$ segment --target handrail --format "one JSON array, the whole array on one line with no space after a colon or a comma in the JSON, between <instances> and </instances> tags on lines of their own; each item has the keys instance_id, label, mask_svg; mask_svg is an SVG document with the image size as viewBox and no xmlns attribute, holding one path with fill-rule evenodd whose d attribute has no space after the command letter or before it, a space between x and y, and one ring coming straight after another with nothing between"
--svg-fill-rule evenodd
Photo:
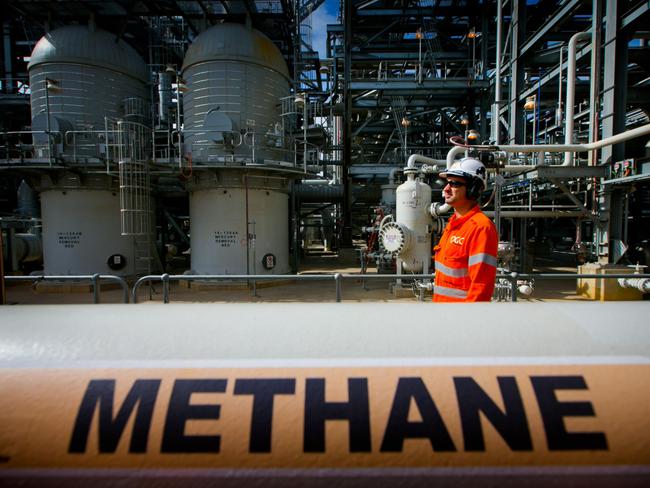
<instances>
[{"instance_id":1,"label":"handrail","mask_svg":"<svg viewBox=\"0 0 650 488\"><path fill-rule=\"evenodd\" d=\"M169 282L174 281L254 281L273 281L277 280L298 281L334 281L336 302L342 302L342 282L346 280L412 280L433 280L433 274L410 274L406 275L384 274L340 273L328 274L280 275L170 275L165 273L161 275L147 275L140 278L134 283L131 293L132 303L138 303L137 294L138 290L143 283L149 281L160 281L163 285L163 303L170 303L169 296ZM30 282L45 281L75 281L90 280L93 285L93 297L94 303L100 303L101 280L117 282L122 287L124 303L129 303L129 288L125 279L114 275L93 274L95 275L48 275L26 276L5 276L5 282L15 282L26 281ZM495 277L509 280L512 285L512 301L517 302L517 292L518 280L588 279L612 279L629 278L650 279L650 273L640 274L620 273L610 274L538 273L513 273L499 274Z\"/></svg>"},{"instance_id":2,"label":"handrail","mask_svg":"<svg viewBox=\"0 0 650 488\"><path fill-rule=\"evenodd\" d=\"M118 276L112 275L92 274L94 275L46 275L24 276L4 276L6 282L16 281L14 282L26 281L30 282L47 281L81 281L90 280L93 286L93 303L100 303L101 285L101 280L111 281L119 283L123 291L123 297L124 303L129 303L129 288L125 279Z\"/></svg>"},{"instance_id":3,"label":"handrail","mask_svg":"<svg viewBox=\"0 0 650 488\"><path fill-rule=\"evenodd\" d=\"M165 274L144 276L137 280L132 289L132 303L137 303L137 292L142 283L149 281L160 281L163 285L163 303L169 303L169 282L182 280L191 281L266 281L281 280L304 281L324 281L333 280L335 284L336 302L342 302L342 280L394 280L398 279L407 280L417 279L422 280L432 280L433 276L429 274L412 274L406 275L384 274L364 274L334 273L335 274L299 275L173 275ZM572 279L595 278L609 279L630 278L650 278L650 274L638 274L622 273L602 275L596 274L555 273L521 274L514 272L507 274L498 274L496 278L505 278L511 282L513 290L512 301L517 301L517 281L524 279L540 280L553 279Z\"/></svg>"}]
</instances>

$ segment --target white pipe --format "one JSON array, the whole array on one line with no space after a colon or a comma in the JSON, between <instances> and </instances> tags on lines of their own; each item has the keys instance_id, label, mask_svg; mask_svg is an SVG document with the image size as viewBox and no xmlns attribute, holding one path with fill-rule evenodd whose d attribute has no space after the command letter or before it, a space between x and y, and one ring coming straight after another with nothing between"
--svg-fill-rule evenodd
<instances>
[{"instance_id":1,"label":"white pipe","mask_svg":"<svg viewBox=\"0 0 650 488\"><path fill-rule=\"evenodd\" d=\"M509 153L556 152L583 152L600 149L604 147L620 143L638 137L650 134L650 123L595 142L584 144L566 144L512 145L493 146L494 149ZM447 168L451 167L457 155L466 151L466 148L459 146L453 146L447 154L446 162ZM481 146L475 147L480 150ZM526 165L520 168L526 168Z\"/></svg>"},{"instance_id":2,"label":"white pipe","mask_svg":"<svg viewBox=\"0 0 650 488\"><path fill-rule=\"evenodd\" d=\"M584 144L559 144L537 145L513 145L499 146L496 150L512 153L521 152L525 153L538 152L583 152L600 149L604 147L620 143L641 136L650 134L650 123L642 126L595 142ZM460 146L456 146L449 151L448 156L456 149ZM465 150L461 146L460 150Z\"/></svg>"},{"instance_id":3,"label":"white pipe","mask_svg":"<svg viewBox=\"0 0 650 488\"><path fill-rule=\"evenodd\" d=\"M436 165L445 163L444 160L435 159L431 158L418 154L412 154L408 159L406 168L411 169L415 168L415 162L419 162Z\"/></svg>"},{"instance_id":4,"label":"white pipe","mask_svg":"<svg viewBox=\"0 0 650 488\"><path fill-rule=\"evenodd\" d=\"M495 82L495 102L493 106L492 121L492 139L497 146L500 142L499 117L501 97L501 81L502 31L503 27L502 8L502 0L497 0L497 33Z\"/></svg>"},{"instance_id":5,"label":"white pipe","mask_svg":"<svg viewBox=\"0 0 650 488\"><path fill-rule=\"evenodd\" d=\"M650 279L646 278L619 278L618 281L619 285L623 288L635 288L643 293L650 293Z\"/></svg>"},{"instance_id":6,"label":"white pipe","mask_svg":"<svg viewBox=\"0 0 650 488\"><path fill-rule=\"evenodd\" d=\"M437 217L442 215L450 211L452 207L451 206L451 205L445 203L443 204L437 203L432 203L429 208L429 212L432 217Z\"/></svg>"},{"instance_id":7,"label":"white pipe","mask_svg":"<svg viewBox=\"0 0 650 488\"><path fill-rule=\"evenodd\" d=\"M562 123L563 115L563 103L562 99L563 93L563 69L564 55L563 57L564 50L564 46L561 46L560 49L559 71L558 78L558 104L556 114L556 125L560 125Z\"/></svg>"},{"instance_id":8,"label":"white pipe","mask_svg":"<svg viewBox=\"0 0 650 488\"><path fill-rule=\"evenodd\" d=\"M461 146L453 146L449 151L447 154L446 161L446 166L448 170L452 165L457 155L466 151L466 148Z\"/></svg>"},{"instance_id":9,"label":"white pipe","mask_svg":"<svg viewBox=\"0 0 650 488\"><path fill-rule=\"evenodd\" d=\"M573 143L574 121L575 87L576 79L576 57L577 43L581 40L586 40L591 39L591 34L589 31L574 34L569 41L568 54L567 81L567 87L565 109L566 116L565 133L565 144L569 145ZM566 152L563 165L566 166L571 165L573 160L573 154L570 152Z\"/></svg>"},{"instance_id":10,"label":"white pipe","mask_svg":"<svg viewBox=\"0 0 650 488\"><path fill-rule=\"evenodd\" d=\"M395 183L395 177L398 172L402 172L404 170L401 168L394 168L390 171L389 176L389 183L390 185L394 185Z\"/></svg>"}]
</instances>

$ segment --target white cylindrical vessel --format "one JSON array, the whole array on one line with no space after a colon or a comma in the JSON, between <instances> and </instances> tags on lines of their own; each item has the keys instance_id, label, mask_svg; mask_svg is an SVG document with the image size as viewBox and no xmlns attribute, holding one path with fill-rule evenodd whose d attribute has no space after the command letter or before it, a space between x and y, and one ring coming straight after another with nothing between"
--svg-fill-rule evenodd
<instances>
[{"instance_id":1,"label":"white cylindrical vessel","mask_svg":"<svg viewBox=\"0 0 650 488\"><path fill-rule=\"evenodd\" d=\"M60 179L53 185L43 188L41 195L43 226L43 246L44 274L49 275L87 275L96 273L129 276L135 274L135 244L133 236L122 236L120 226L120 211L119 192L110 186L110 181L86 181L82 184L78 179L73 177Z\"/></svg>"},{"instance_id":2,"label":"white cylindrical vessel","mask_svg":"<svg viewBox=\"0 0 650 488\"><path fill-rule=\"evenodd\" d=\"M182 68L182 75L188 90L183 94L184 131L187 148L195 162L217 162L230 161L230 157L261 162L265 159L282 159L283 154L265 144L264 135L280 121L280 99L289 95L290 75L285 61L280 51L270 39L260 32L244 25L224 23L213 26L197 37L187 51ZM253 154L252 145L259 149Z\"/></svg>"},{"instance_id":3,"label":"white cylindrical vessel","mask_svg":"<svg viewBox=\"0 0 650 488\"><path fill-rule=\"evenodd\" d=\"M47 151L47 138L44 132L48 130L58 133L54 142L61 144L57 156L62 157L61 151L65 148L66 156L85 157L99 157L104 151L105 118L112 120L134 115L132 107L137 105L141 116L146 114L144 107L149 96L147 85L149 78L146 64L135 50L113 34L87 26L73 25L53 30L39 40L32 53L28 67L31 92L31 106L32 130L41 132L35 134L36 150Z\"/></svg>"},{"instance_id":4,"label":"white cylindrical vessel","mask_svg":"<svg viewBox=\"0 0 650 488\"><path fill-rule=\"evenodd\" d=\"M234 170L214 173L203 172L195 176L190 186L191 252L191 267L194 274L285 274L290 272L288 215L289 211L288 180L281 177L273 177L263 174L245 174L240 171Z\"/></svg>"},{"instance_id":5,"label":"white cylindrical vessel","mask_svg":"<svg viewBox=\"0 0 650 488\"><path fill-rule=\"evenodd\" d=\"M398 266L401 262L401 268L403 272L416 273L429 273L431 258L431 219L428 210L431 203L431 187L416 178L414 172L408 172L406 181L396 189L396 222L406 227L411 235L410 244L398 255Z\"/></svg>"}]
</instances>

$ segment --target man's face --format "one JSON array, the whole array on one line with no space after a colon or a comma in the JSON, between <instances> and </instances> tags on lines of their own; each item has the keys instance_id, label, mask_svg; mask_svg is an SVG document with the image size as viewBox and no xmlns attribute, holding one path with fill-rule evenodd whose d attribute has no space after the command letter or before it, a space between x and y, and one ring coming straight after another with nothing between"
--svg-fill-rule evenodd
<instances>
[{"instance_id":1,"label":"man's face","mask_svg":"<svg viewBox=\"0 0 650 488\"><path fill-rule=\"evenodd\" d=\"M446 204L453 206L458 205L462 205L468 202L466 182L465 179L457 176L449 175L447 179L447 183L443 189L443 196Z\"/></svg>"}]
</instances>

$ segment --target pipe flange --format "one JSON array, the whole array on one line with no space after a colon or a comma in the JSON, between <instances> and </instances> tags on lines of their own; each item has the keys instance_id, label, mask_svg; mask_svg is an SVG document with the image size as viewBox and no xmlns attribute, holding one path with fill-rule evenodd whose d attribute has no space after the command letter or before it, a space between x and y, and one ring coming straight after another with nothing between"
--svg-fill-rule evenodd
<instances>
[{"instance_id":1,"label":"pipe flange","mask_svg":"<svg viewBox=\"0 0 650 488\"><path fill-rule=\"evenodd\" d=\"M388 252L395 255L399 255L405 252L409 248L411 240L411 235L409 229L402 224L395 222L388 222L382 226L379 235L382 247Z\"/></svg>"}]
</instances>

